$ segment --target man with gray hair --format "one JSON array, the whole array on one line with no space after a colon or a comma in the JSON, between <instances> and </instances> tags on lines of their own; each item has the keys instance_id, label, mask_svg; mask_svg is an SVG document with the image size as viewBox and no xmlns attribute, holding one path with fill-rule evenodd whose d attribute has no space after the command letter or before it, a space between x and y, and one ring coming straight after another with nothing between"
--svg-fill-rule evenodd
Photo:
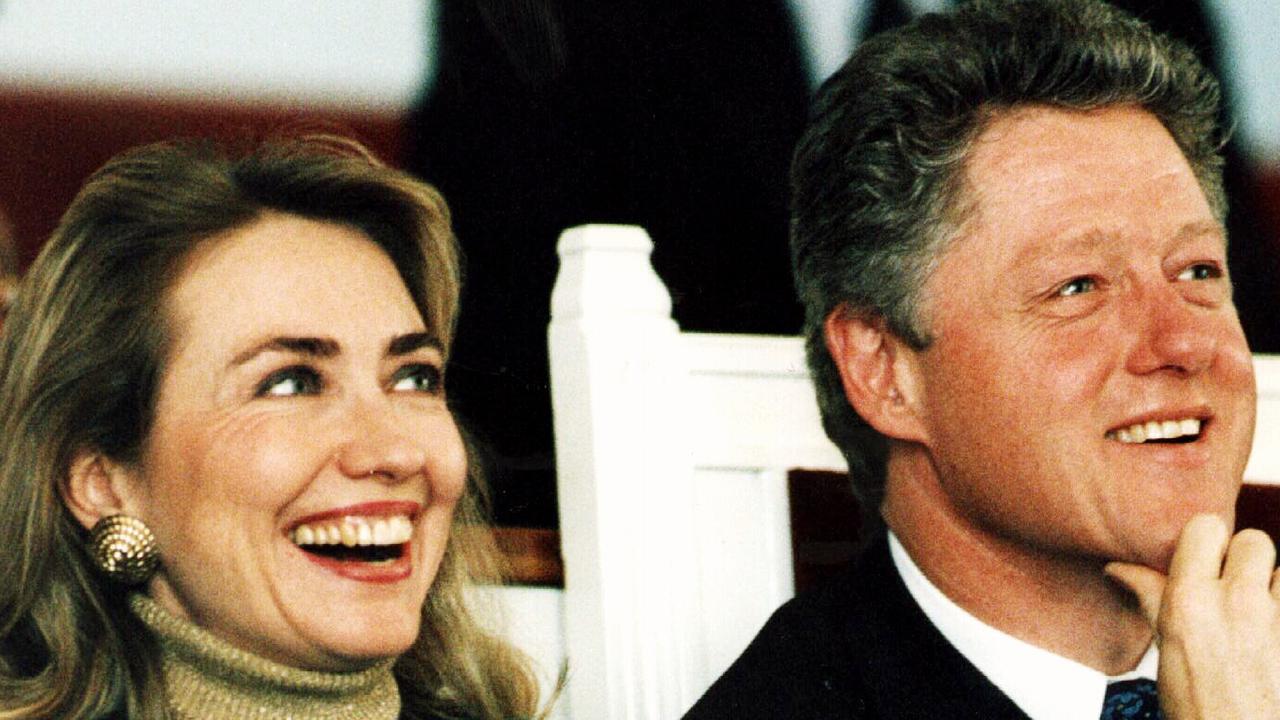
<instances>
[{"instance_id":1,"label":"man with gray hair","mask_svg":"<svg viewBox=\"0 0 1280 720\"><path fill-rule=\"evenodd\" d=\"M1275 550L1263 532L1228 533L1252 438L1256 400L1251 357L1236 314L1226 262L1217 83L1190 51L1098 0L979 0L950 15L932 15L866 42L823 87L793 163L793 260L806 320L809 357L827 432L847 456L856 490L873 518L868 549L844 577L781 608L742 656L689 713L688 718L1150 718L1235 718L1280 717L1280 588L1272 585Z\"/></svg>"}]
</instances>

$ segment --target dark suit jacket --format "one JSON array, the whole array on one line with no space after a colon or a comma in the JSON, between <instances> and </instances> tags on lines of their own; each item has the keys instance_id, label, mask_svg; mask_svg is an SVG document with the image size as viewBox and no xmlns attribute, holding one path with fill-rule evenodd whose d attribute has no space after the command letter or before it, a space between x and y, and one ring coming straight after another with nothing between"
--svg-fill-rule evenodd
<instances>
[{"instance_id":1,"label":"dark suit jacket","mask_svg":"<svg viewBox=\"0 0 1280 720\"><path fill-rule=\"evenodd\" d=\"M793 720L981 718L985 720L1027 717L940 634L910 596L890 558L886 537L881 536L848 571L816 591L798 597L778 609L744 653L685 716L685 720L780 718Z\"/></svg>"}]
</instances>

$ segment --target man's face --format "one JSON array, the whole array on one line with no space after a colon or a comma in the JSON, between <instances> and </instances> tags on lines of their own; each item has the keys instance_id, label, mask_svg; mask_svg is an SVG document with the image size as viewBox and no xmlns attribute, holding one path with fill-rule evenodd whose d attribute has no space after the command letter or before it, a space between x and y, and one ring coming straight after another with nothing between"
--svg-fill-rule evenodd
<instances>
[{"instance_id":1,"label":"man's face","mask_svg":"<svg viewBox=\"0 0 1280 720\"><path fill-rule=\"evenodd\" d=\"M1053 554L1128 560L1164 568L1182 524L1196 512L1214 512L1230 521L1251 442L1256 400L1251 358L1231 300L1223 233L1180 150L1156 118L1136 108L1114 108L1085 113L1028 107L999 116L979 138L967 164L966 182L974 210L924 287L924 315L936 342L916 357L921 415L943 497L959 519L980 534ZM1178 436L1170 440L1141 440L1152 434Z\"/></svg>"}]
</instances>

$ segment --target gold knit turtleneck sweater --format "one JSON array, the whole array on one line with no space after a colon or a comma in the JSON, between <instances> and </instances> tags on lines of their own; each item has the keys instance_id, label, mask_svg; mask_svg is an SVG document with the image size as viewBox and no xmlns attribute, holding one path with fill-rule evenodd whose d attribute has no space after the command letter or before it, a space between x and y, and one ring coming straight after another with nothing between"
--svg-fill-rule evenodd
<instances>
[{"instance_id":1,"label":"gold knit turtleneck sweater","mask_svg":"<svg viewBox=\"0 0 1280 720\"><path fill-rule=\"evenodd\" d=\"M359 672L339 673L302 670L286 666L240 650L187 621L173 616L144 594L134 594L129 598L132 611L155 634L162 652L162 663L170 706L176 717L206 720L239 720L245 718L298 719L393 720L399 716L400 698L389 660Z\"/></svg>"}]
</instances>

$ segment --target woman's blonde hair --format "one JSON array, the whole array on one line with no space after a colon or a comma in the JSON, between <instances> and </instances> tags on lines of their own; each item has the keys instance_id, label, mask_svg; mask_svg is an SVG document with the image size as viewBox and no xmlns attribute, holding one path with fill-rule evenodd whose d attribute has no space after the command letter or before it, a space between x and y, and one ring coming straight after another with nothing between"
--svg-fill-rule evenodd
<instances>
[{"instance_id":1,"label":"woman's blonde hair","mask_svg":"<svg viewBox=\"0 0 1280 720\"><path fill-rule=\"evenodd\" d=\"M20 270L18 252L12 228L7 218L0 210L0 278L18 275Z\"/></svg>"},{"instance_id":2,"label":"woman's blonde hair","mask_svg":"<svg viewBox=\"0 0 1280 720\"><path fill-rule=\"evenodd\" d=\"M4 214L0 211L0 326L2 326L9 307L16 292L16 279L20 271L17 247L10 224Z\"/></svg>"},{"instance_id":3,"label":"woman's blonde hair","mask_svg":"<svg viewBox=\"0 0 1280 720\"><path fill-rule=\"evenodd\" d=\"M137 462L152 423L154 400L172 339L164 308L166 295L183 262L197 246L274 211L347 224L364 232L390 256L427 324L448 349L452 339L460 281L459 261L445 203L433 188L376 160L359 143L339 137L320 136L263 142L236 154L210 142L171 142L140 147L114 158L88 179L31 269L0 337L0 548L0 647L0 717L93 717L116 708L131 718L166 718L162 678L153 641L124 605L124 590L97 575L84 549L85 532L62 504L60 489L76 451L90 449L125 463ZM395 665L406 717L510 718L535 716L539 690L524 656L481 627L469 607L466 589L477 577L494 578L498 562L482 513L483 488L474 476L458 509L445 555L426 604L419 641Z\"/></svg>"}]
</instances>

